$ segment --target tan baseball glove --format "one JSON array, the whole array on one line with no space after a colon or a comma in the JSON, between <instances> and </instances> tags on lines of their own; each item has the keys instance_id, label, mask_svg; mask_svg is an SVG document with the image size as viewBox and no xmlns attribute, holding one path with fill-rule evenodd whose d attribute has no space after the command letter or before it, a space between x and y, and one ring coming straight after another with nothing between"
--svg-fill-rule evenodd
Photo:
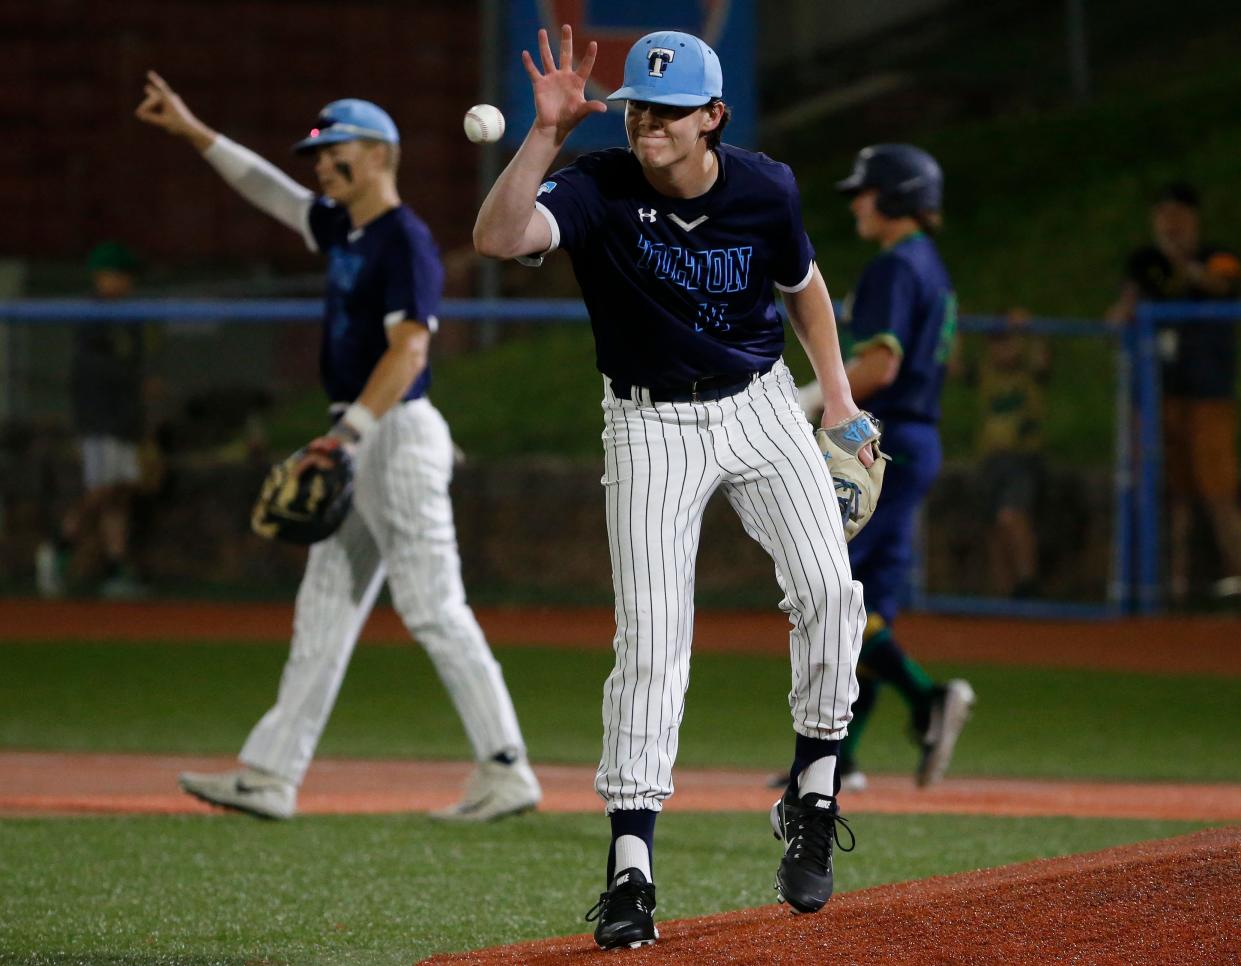
<instances>
[{"instance_id":1,"label":"tan baseball glove","mask_svg":"<svg viewBox=\"0 0 1241 966\"><path fill-rule=\"evenodd\" d=\"M881 491L885 467L888 457L880 452L878 445L882 429L875 417L866 412L860 412L830 427L817 429L815 436L832 477L841 513L846 541L851 540L865 525L873 513ZM870 446L875 459L869 467L863 466L858 453Z\"/></svg>"}]
</instances>

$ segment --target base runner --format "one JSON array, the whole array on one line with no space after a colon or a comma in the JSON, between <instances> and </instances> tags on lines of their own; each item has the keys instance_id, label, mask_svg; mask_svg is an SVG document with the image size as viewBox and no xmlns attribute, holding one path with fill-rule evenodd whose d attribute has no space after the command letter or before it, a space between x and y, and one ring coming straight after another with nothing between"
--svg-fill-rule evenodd
<instances>
[{"instance_id":1,"label":"base runner","mask_svg":"<svg viewBox=\"0 0 1241 966\"><path fill-rule=\"evenodd\" d=\"M911 730L921 748L914 779L920 787L933 784L943 777L975 700L973 688L961 678L937 683L898 644L891 627L907 592L914 557L917 514L938 473L942 460L938 427L941 392L956 330L956 295L932 238L940 223L943 185L942 171L932 155L911 144L879 144L860 151L851 175L836 185L849 199L859 237L880 246L881 252L868 264L850 300L844 323L852 349L846 369L853 397L861 401L883 422L884 450L889 456L882 497L868 526L848 545L854 575L864 587L868 617L858 667L859 691L849 735L842 745L838 771L846 791L864 790L867 780L857 765L857 743L874 708L881 684L890 684L909 706ZM824 406L820 386L813 383L799 392L808 415L814 420Z\"/></svg>"}]
</instances>

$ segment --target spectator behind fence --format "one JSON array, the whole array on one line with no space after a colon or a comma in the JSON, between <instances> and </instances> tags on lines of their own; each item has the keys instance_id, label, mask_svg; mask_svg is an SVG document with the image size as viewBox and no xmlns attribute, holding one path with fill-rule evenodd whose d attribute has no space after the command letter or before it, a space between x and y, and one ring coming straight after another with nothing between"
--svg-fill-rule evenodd
<instances>
[{"instance_id":1,"label":"spectator behind fence","mask_svg":"<svg viewBox=\"0 0 1241 966\"><path fill-rule=\"evenodd\" d=\"M985 348L974 373L977 382L980 419L977 446L980 463L978 474L988 513L988 557L995 592L1022 599L1036 595L1038 578L1038 542L1034 519L1043 477L1043 423L1045 411L1045 388L1050 359L1048 343L1024 331L1031 314L1017 307L1008 313L1008 328L988 334Z\"/></svg>"},{"instance_id":2,"label":"spectator behind fence","mask_svg":"<svg viewBox=\"0 0 1241 966\"><path fill-rule=\"evenodd\" d=\"M1238 487L1236 373L1237 355L1236 332L1232 324L1196 322L1162 327L1157 336L1162 365L1164 463L1169 505L1168 530L1171 570L1170 590L1173 600L1182 603L1189 593L1189 544L1195 497L1205 510L1223 573L1213 586L1215 597L1241 600L1241 509L1237 508ZM1201 202L1196 188L1180 181L1163 186L1150 210L1153 243L1139 248L1129 258L1121 295L1106 313L1110 322L1131 322L1139 300L1170 301L1232 300L1241 295L1241 262L1230 250L1201 242Z\"/></svg>"},{"instance_id":3,"label":"spectator behind fence","mask_svg":"<svg viewBox=\"0 0 1241 966\"><path fill-rule=\"evenodd\" d=\"M130 537L132 509L141 479L139 450L144 431L144 327L125 323L92 323L77 326L73 332L70 389L74 428L79 441L83 473L83 494L62 517L51 537L40 545L36 554L36 582L41 597L59 597L65 593L68 564L79 546L97 545L104 561L98 593L111 599L130 599L144 595L146 588L138 578L131 556ZM107 241L92 249L88 258L94 296L101 300L125 299L132 294L139 263L133 252L117 241Z\"/></svg>"}]
</instances>

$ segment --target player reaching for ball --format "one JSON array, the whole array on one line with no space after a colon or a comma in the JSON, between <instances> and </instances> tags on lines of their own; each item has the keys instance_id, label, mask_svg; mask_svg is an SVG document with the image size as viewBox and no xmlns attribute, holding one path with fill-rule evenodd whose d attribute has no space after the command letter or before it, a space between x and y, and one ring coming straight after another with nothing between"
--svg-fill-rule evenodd
<instances>
[{"instance_id":1,"label":"player reaching for ball","mask_svg":"<svg viewBox=\"0 0 1241 966\"><path fill-rule=\"evenodd\" d=\"M956 329L956 300L952 284L931 237L940 224L943 182L940 165L923 149L903 144L882 144L862 149L850 176L837 184L838 190L849 197L859 237L883 249L866 268L851 299L844 323L852 345L847 371L852 394L882 420L885 452L890 456L882 497L868 526L848 545L853 572L864 588L868 617L858 668L859 695L853 707L854 719L838 760L845 790L863 790L867 780L857 766L856 748L883 682L892 685L909 705L912 729L922 749L914 778L923 787L942 778L975 699L971 685L960 679L937 683L905 653L893 636L892 623L905 596L913 560L916 514L940 469L941 453L938 429L941 391ZM801 389L802 404L813 421L822 409L824 396L818 383Z\"/></svg>"},{"instance_id":2,"label":"player reaching for ball","mask_svg":"<svg viewBox=\"0 0 1241 966\"><path fill-rule=\"evenodd\" d=\"M704 507L721 488L751 535L772 557L791 624L791 707L796 765L785 793L773 808L773 827L787 845L775 878L778 894L800 912L819 910L832 891L832 845L838 825L836 758L856 690L854 668L865 617L860 587L851 577L833 480L797 402L794 382L781 358L784 336L772 289L778 289L828 398L822 422L840 437L858 439L860 459L869 465L876 427L853 403L840 354L830 300L802 223L798 188L788 166L720 142L728 116L717 54L696 36L667 30L642 37L627 54L623 87L608 98L624 101L628 147L589 153L545 180L545 174L574 127L607 105L583 96L597 50L593 42L574 70L571 29L564 26L558 67L544 30L538 33L541 69L523 52L537 116L522 146L486 197L473 231L476 249L492 258L532 257L536 263L557 247L568 251L589 311L603 383L604 490L616 605L615 665L603 689L604 749L595 782L612 822L604 892L587 919L598 919L594 939L606 949L655 941L652 853L656 817L669 796L688 679L694 604L694 567Z\"/></svg>"},{"instance_id":3,"label":"player reaching for ball","mask_svg":"<svg viewBox=\"0 0 1241 966\"><path fill-rule=\"evenodd\" d=\"M444 276L437 249L425 224L397 197L396 180L400 138L391 117L375 104L351 98L326 105L309 136L293 147L299 155L311 155L322 195L316 196L263 159L201 123L163 79L151 71L137 117L189 142L231 187L258 208L302 235L308 247L325 255L329 269L320 367L334 422L326 435L309 444L311 451L352 450L356 471L352 508L335 534L311 547L295 607L293 639L276 702L251 732L240 753L241 769L220 774L182 774L183 790L208 802L267 818L290 818L296 811L297 793L336 698L359 633L386 578L395 606L409 631L427 651L460 716L477 761L462 800L437 817L478 822L534 808L541 790L526 760L523 740L503 676L465 599L449 495L453 448L446 423L426 397L430 374L426 361Z\"/></svg>"}]
</instances>

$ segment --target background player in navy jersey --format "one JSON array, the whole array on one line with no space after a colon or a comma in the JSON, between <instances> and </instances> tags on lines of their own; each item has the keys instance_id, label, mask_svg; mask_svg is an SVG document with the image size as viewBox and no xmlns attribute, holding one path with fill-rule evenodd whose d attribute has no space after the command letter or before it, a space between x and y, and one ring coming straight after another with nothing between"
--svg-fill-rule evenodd
<instances>
[{"instance_id":1,"label":"background player in navy jersey","mask_svg":"<svg viewBox=\"0 0 1241 966\"><path fill-rule=\"evenodd\" d=\"M399 155L398 130L386 112L370 102L350 98L326 105L309 137L294 146L299 154L311 155L322 194L317 196L256 155L202 124L159 76L151 72L137 117L186 140L248 201L302 235L309 247L326 255L329 267L320 372L336 420L329 433L311 443L312 452L343 446L353 449L356 471L352 509L335 535L312 546L296 603L293 641L276 702L253 730L240 753L241 770L218 774L183 774L183 789L206 801L269 818L288 818L295 812L297 793L335 700L358 635L386 577L395 606L412 635L425 647L461 718L478 763L461 802L437 816L472 822L534 808L540 795L502 674L464 597L449 490L453 447L445 421L425 396L430 378L427 356L441 294L443 271L435 244L425 224L399 200L395 181Z\"/></svg>"},{"instance_id":2,"label":"background player in navy jersey","mask_svg":"<svg viewBox=\"0 0 1241 966\"><path fill-rule=\"evenodd\" d=\"M518 153L496 182L479 213L473 237L479 253L495 257L541 256L559 247L569 253L590 314L603 385L605 501L616 601L615 666L604 687L604 747L595 785L610 814L612 833L604 894L588 918L598 918L595 940L606 948L654 942L652 848L656 816L669 796L689 670L695 561L703 509L714 490L722 489L750 534L772 556L791 623L792 687L789 699L796 734L793 779L773 810L773 827L787 845L775 879L778 892L798 911L819 910L832 892L831 849L837 826L835 759L855 691L854 665L865 617L860 589L851 577L833 484L782 359L783 327L775 308L773 287L781 290L794 326L826 391L825 424L872 436L873 422L858 412L849 393L827 291L802 224L798 189L789 167L719 142L727 118L719 59L699 38L672 30L648 35L635 44L625 62L624 86L608 98L624 100L628 147L595 152L543 180L567 136L581 120L607 105L583 97L597 47L592 43L577 70L572 69L572 32L565 26L558 68L544 31L538 32L542 72L524 51L537 118Z\"/></svg>"},{"instance_id":3,"label":"background player in navy jersey","mask_svg":"<svg viewBox=\"0 0 1241 966\"><path fill-rule=\"evenodd\" d=\"M843 786L856 791L865 787L865 776L857 770L855 750L883 682L894 686L907 702L922 751L915 778L923 786L941 779L975 698L971 686L961 679L938 684L896 643L891 625L906 592L913 561L916 513L939 471L942 458L938 429L941 391L956 329L956 301L949 275L930 236L939 228L943 181L939 165L928 153L912 145L884 144L862 149L850 176L836 185L849 198L859 238L879 244L883 251L865 268L843 320L852 352L846 369L852 395L883 422L884 452L890 456L881 497L869 524L848 544L853 573L864 587L868 621L857 669L860 691L853 707L854 718L839 755ZM802 404L813 421L822 407L822 393L817 383L801 389Z\"/></svg>"}]
</instances>

